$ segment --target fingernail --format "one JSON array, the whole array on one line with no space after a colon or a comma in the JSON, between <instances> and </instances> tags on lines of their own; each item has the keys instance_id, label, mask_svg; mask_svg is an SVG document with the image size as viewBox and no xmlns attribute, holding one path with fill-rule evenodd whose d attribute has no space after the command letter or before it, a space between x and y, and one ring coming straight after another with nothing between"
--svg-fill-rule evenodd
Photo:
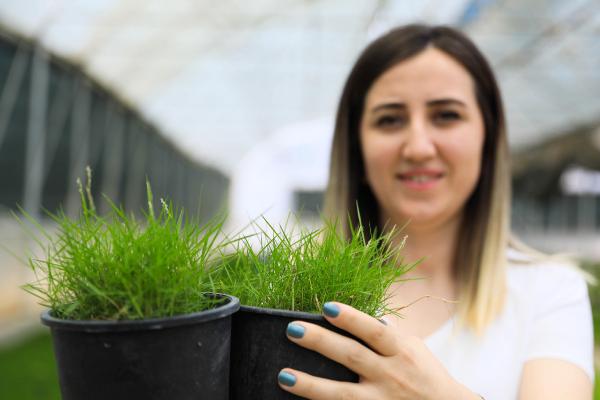
<instances>
[{"instance_id":1,"label":"fingernail","mask_svg":"<svg viewBox=\"0 0 600 400\"><path fill-rule=\"evenodd\" d=\"M380 322L385 325L387 326L388 325L386 319L385 321L382 317L382 319L378 319L379 321Z\"/></svg>"},{"instance_id":2,"label":"fingernail","mask_svg":"<svg viewBox=\"0 0 600 400\"><path fill-rule=\"evenodd\" d=\"M296 377L293 375L287 372L281 371L278 376L278 381L282 384L286 386L294 386L296 382Z\"/></svg>"},{"instance_id":3,"label":"fingernail","mask_svg":"<svg viewBox=\"0 0 600 400\"><path fill-rule=\"evenodd\" d=\"M291 323L287 325L287 334L292 337L297 338L301 338L304 336L305 328L302 326L297 324Z\"/></svg>"},{"instance_id":4,"label":"fingernail","mask_svg":"<svg viewBox=\"0 0 600 400\"><path fill-rule=\"evenodd\" d=\"M323 309L324 314L329 317L336 317L339 315L340 311L339 307L335 304L330 302L328 302L324 304Z\"/></svg>"}]
</instances>

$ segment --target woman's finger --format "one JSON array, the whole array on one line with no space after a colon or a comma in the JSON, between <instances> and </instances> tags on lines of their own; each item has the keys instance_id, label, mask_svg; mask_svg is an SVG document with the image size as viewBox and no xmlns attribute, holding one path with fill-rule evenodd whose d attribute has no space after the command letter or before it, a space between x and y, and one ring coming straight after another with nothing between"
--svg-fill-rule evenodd
<instances>
[{"instance_id":1,"label":"woman's finger","mask_svg":"<svg viewBox=\"0 0 600 400\"><path fill-rule=\"evenodd\" d=\"M287 330L287 334L289 339L303 347L317 352L328 358L345 366L363 377L370 378L376 373L379 363L377 359L379 356L370 349L356 341L352 339L317 325L301 321L296 321L289 324Z\"/></svg>"},{"instance_id":2,"label":"woman's finger","mask_svg":"<svg viewBox=\"0 0 600 400\"><path fill-rule=\"evenodd\" d=\"M323 308L323 314L330 323L346 331L359 338L372 349L383 356L391 356L396 354L397 350L397 332L387 325L376 319L345 304L336 302L327 302Z\"/></svg>"},{"instance_id":3,"label":"woman's finger","mask_svg":"<svg viewBox=\"0 0 600 400\"><path fill-rule=\"evenodd\" d=\"M364 387L355 383L343 382L335 381L317 377L298 371L287 368L281 371L278 376L278 381L281 388L298 396L313 400L331 400L354 399L367 399L366 391Z\"/></svg>"}]
</instances>

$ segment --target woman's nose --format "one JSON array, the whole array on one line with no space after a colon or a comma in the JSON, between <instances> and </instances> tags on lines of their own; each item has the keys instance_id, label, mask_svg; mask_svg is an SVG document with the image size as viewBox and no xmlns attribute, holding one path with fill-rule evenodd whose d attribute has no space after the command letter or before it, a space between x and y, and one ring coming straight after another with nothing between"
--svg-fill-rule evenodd
<instances>
[{"instance_id":1,"label":"woman's nose","mask_svg":"<svg viewBox=\"0 0 600 400\"><path fill-rule=\"evenodd\" d=\"M426 124L420 121L416 121L411 123L406 133L402 148L402 156L407 160L417 162L429 159L435 156L436 152L436 147L427 129Z\"/></svg>"}]
</instances>

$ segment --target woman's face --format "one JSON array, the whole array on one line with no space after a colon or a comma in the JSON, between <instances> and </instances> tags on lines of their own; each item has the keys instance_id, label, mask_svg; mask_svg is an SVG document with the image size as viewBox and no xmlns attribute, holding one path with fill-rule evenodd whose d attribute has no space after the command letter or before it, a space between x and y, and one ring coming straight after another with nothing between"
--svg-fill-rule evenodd
<instances>
[{"instance_id":1,"label":"woman's face","mask_svg":"<svg viewBox=\"0 0 600 400\"><path fill-rule=\"evenodd\" d=\"M475 95L474 82L466 69L449 55L433 47L429 47L415 56L403 61L384 72L374 83L367 93L360 129L360 137L367 181L379 203L381 221L401 225L410 220L410 227L428 226L435 227L459 217L465 203L475 187L479 177L484 136L484 123Z\"/></svg>"}]
</instances>

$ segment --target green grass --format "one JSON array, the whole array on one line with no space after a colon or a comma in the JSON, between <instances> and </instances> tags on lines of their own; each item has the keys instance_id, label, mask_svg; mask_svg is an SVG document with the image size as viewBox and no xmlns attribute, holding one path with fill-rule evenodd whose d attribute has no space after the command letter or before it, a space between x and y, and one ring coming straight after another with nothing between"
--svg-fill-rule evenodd
<instances>
[{"instance_id":1,"label":"green grass","mask_svg":"<svg viewBox=\"0 0 600 400\"><path fill-rule=\"evenodd\" d=\"M0 398L8 400L60 400L60 395L57 374L50 335L46 331L36 335L13 347L0 350Z\"/></svg>"},{"instance_id":2,"label":"green grass","mask_svg":"<svg viewBox=\"0 0 600 400\"><path fill-rule=\"evenodd\" d=\"M598 285L588 285L589 294L592 308L595 345L596 349L600 344L600 263L598 262L583 261L581 264L582 268L591 273L598 281ZM595 374L596 378L594 392L594 400L600 400L600 372L596 366L596 370Z\"/></svg>"},{"instance_id":3,"label":"green grass","mask_svg":"<svg viewBox=\"0 0 600 400\"><path fill-rule=\"evenodd\" d=\"M596 342L600 342L600 263L595 263L587 261L583 261L581 265L583 269L591 273L598 281L598 285L588 285L589 295L593 311L594 338L595 337Z\"/></svg>"},{"instance_id":4,"label":"green grass","mask_svg":"<svg viewBox=\"0 0 600 400\"><path fill-rule=\"evenodd\" d=\"M375 235L368 241L363 228L353 229L351 239L347 240L339 232L335 223L324 221L323 228L312 230L301 230L296 234L283 227L274 227L265 220L266 228L259 228L258 237L241 238L235 241L236 248L218 269L214 277L217 290L238 297L243 305L316 313L320 313L324 303L333 300L345 303L371 315L381 315L386 309L388 287L416 264L402 264L398 249L390 245L395 232L380 236ZM256 250L253 245L253 240L260 243Z\"/></svg>"},{"instance_id":5,"label":"green grass","mask_svg":"<svg viewBox=\"0 0 600 400\"><path fill-rule=\"evenodd\" d=\"M39 298L41 304L51 309L54 316L65 319L130 320L171 316L204 310L212 307L215 302L202 294L213 291L207 270L210 258L217 255L217 237L221 229L221 222L216 220L203 226L187 219L182 210L176 210L161 198L160 212L155 215L152 194L147 184L148 208L141 221L132 214L128 214L107 199L111 206L110 212L104 216L97 215L91 194L91 174L88 170L88 182L85 192L78 181L82 210L78 218L71 218L62 213L51 215L58 227L57 235L50 235L35 221L25 214L26 220L39 229L31 235L38 237L44 235L49 245L38 239L39 244L44 247L46 255L44 259L30 259L29 264L38 277L37 281L25 286L26 290Z\"/></svg>"}]
</instances>

